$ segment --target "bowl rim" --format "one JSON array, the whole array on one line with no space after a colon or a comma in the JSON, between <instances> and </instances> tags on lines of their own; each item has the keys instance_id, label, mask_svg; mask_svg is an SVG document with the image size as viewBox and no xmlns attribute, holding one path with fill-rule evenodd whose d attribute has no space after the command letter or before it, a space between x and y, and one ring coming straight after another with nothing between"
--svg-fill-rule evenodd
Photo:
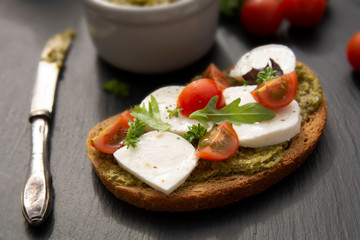
<instances>
[{"instance_id":1,"label":"bowl rim","mask_svg":"<svg viewBox=\"0 0 360 240\"><path fill-rule=\"evenodd\" d=\"M133 6L117 4L109 2L105 0L82 0L85 2L89 4L94 7L100 8L103 10L125 12L135 12L144 13L151 12L151 13L155 12L170 11L179 8L198 2L207 2L202 0L201 1L197 0L180 0L169 4L154 6Z\"/></svg>"},{"instance_id":2,"label":"bowl rim","mask_svg":"<svg viewBox=\"0 0 360 240\"><path fill-rule=\"evenodd\" d=\"M219 0L180 0L166 5L145 7L141 6L131 6L116 4L102 0L81 0L84 3L86 16L91 18L95 17L110 22L115 22L123 24L134 24L139 26L142 25L149 25L169 23L175 21L179 21L180 19L189 18L194 15L205 9L207 9Z\"/></svg>"}]
</instances>

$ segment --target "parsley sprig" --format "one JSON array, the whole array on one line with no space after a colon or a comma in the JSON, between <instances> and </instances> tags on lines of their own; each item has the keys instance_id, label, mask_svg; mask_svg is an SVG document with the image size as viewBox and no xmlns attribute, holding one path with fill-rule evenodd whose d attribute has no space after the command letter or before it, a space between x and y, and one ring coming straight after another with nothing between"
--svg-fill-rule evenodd
<instances>
[{"instance_id":1,"label":"parsley sprig","mask_svg":"<svg viewBox=\"0 0 360 240\"><path fill-rule=\"evenodd\" d=\"M196 119L206 127L209 127L208 121L212 121L216 124L219 124L226 120L227 121L233 124L239 124L244 123L249 124L266 120L269 120L275 117L275 113L272 111L264 107L262 107L260 103L250 103L240 106L239 105L241 99L239 98L235 100L221 109L217 109L216 104L219 96L214 96L208 103L205 108L194 112L188 117L191 119Z\"/></svg>"},{"instance_id":2,"label":"parsley sprig","mask_svg":"<svg viewBox=\"0 0 360 240\"><path fill-rule=\"evenodd\" d=\"M166 111L169 113L169 118L176 117L180 116L179 115L179 112L184 108L178 107L177 106L174 110L170 110Z\"/></svg>"},{"instance_id":3,"label":"parsley sprig","mask_svg":"<svg viewBox=\"0 0 360 240\"><path fill-rule=\"evenodd\" d=\"M207 128L206 128L202 125L200 123L197 125L193 125L189 127L189 130L186 134L185 132L184 138L191 143L194 139L199 139L207 133Z\"/></svg>"},{"instance_id":4,"label":"parsley sprig","mask_svg":"<svg viewBox=\"0 0 360 240\"><path fill-rule=\"evenodd\" d=\"M117 79L113 79L107 82L102 85L102 88L106 91L113 94L118 97L123 98L128 97L129 95L129 87L126 83L115 80Z\"/></svg>"},{"instance_id":5,"label":"parsley sprig","mask_svg":"<svg viewBox=\"0 0 360 240\"><path fill-rule=\"evenodd\" d=\"M262 71L261 71L257 74L257 78L256 82L261 84L271 79L278 77L276 74L277 72L277 70L275 70L271 67L267 67Z\"/></svg>"},{"instance_id":6,"label":"parsley sprig","mask_svg":"<svg viewBox=\"0 0 360 240\"><path fill-rule=\"evenodd\" d=\"M146 125L141 121L137 119L136 118L134 122L130 121L129 122L129 128L127 132L126 138L124 144L128 149L131 145L134 149L136 147L136 143L140 140L138 138L142 135L144 134L144 130Z\"/></svg>"}]
</instances>

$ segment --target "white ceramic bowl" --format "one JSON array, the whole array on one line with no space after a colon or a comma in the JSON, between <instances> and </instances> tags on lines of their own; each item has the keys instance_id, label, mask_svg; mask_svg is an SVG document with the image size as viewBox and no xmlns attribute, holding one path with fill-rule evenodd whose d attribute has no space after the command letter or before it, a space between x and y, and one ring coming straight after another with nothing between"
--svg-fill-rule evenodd
<instances>
[{"instance_id":1,"label":"white ceramic bowl","mask_svg":"<svg viewBox=\"0 0 360 240\"><path fill-rule=\"evenodd\" d=\"M182 0L166 5L151 7L128 6L118 5L101 0L83 0L88 27L89 32L98 53L101 57L111 64L125 70L140 73L158 73L172 71L183 67L192 63L202 57L210 48L214 41L218 19L219 0Z\"/></svg>"}]
</instances>

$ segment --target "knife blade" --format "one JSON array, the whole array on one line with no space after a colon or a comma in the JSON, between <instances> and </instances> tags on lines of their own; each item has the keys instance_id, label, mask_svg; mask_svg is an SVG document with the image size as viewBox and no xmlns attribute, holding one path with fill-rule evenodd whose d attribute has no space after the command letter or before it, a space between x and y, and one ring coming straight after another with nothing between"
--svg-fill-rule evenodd
<instances>
[{"instance_id":1,"label":"knife blade","mask_svg":"<svg viewBox=\"0 0 360 240\"><path fill-rule=\"evenodd\" d=\"M52 207L53 196L51 182L51 174L49 168L48 141L49 125L52 115L58 77L63 65L67 52L76 33L72 30L65 30L64 32L56 34L48 40L42 52L38 66L36 79L33 91L29 119L32 126L32 152L29 167L22 194L21 201L23 215L30 225L39 225L43 223L51 211Z\"/></svg>"}]
</instances>

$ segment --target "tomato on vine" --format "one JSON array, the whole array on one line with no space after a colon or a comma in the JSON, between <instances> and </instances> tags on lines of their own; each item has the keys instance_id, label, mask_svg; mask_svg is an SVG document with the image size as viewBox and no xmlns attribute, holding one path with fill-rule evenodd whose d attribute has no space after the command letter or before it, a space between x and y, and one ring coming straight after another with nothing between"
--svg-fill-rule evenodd
<instances>
[{"instance_id":1,"label":"tomato on vine","mask_svg":"<svg viewBox=\"0 0 360 240\"><path fill-rule=\"evenodd\" d=\"M326 5L326 0L283 0L284 15L287 20L294 26L299 27L311 27L317 24L322 18L324 14Z\"/></svg>"},{"instance_id":2,"label":"tomato on vine","mask_svg":"<svg viewBox=\"0 0 360 240\"><path fill-rule=\"evenodd\" d=\"M350 64L353 68L356 71L360 72L360 31L356 33L350 38L350 39L348 43L346 51L347 55L347 58Z\"/></svg>"},{"instance_id":3,"label":"tomato on vine","mask_svg":"<svg viewBox=\"0 0 360 240\"><path fill-rule=\"evenodd\" d=\"M275 33L279 28L283 20L284 15L283 7L280 0L245 0L241 8L240 13L240 18L243 25L246 30L251 33L258 36L267 36Z\"/></svg>"}]
</instances>

